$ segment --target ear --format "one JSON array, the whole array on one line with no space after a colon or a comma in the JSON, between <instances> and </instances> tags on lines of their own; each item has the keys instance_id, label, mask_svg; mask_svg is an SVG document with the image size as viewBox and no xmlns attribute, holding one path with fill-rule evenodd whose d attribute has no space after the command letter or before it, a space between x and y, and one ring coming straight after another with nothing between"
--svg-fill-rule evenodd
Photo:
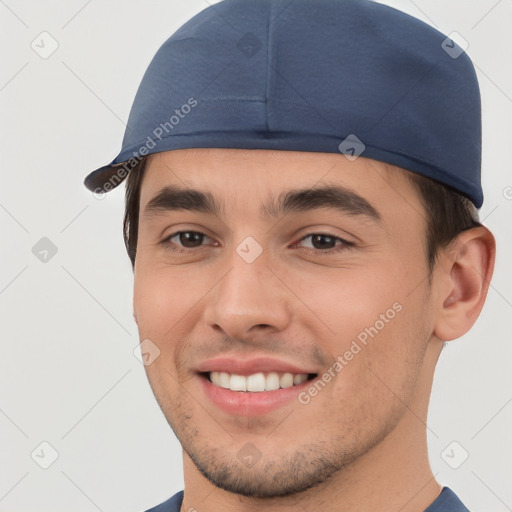
<instances>
[{"instance_id":1,"label":"ear","mask_svg":"<svg viewBox=\"0 0 512 512\"><path fill-rule=\"evenodd\" d=\"M438 293L436 306L437 310L434 333L440 340L447 341L458 338L467 332L473 325L481 312L488 290L494 267L496 249L494 236L486 227L482 226L464 231L445 249L440 250L438 264L436 268Z\"/></svg>"}]
</instances>

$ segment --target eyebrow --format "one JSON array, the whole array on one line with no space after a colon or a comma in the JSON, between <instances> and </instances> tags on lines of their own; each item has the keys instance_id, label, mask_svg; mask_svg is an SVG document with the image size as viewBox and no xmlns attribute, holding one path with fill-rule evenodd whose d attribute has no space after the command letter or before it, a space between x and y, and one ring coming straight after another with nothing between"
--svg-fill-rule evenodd
<instances>
[{"instance_id":1,"label":"eyebrow","mask_svg":"<svg viewBox=\"0 0 512 512\"><path fill-rule=\"evenodd\" d=\"M321 187L306 189L293 189L274 197L260 208L260 215L265 218L277 218L291 213L309 211L317 209L333 209L352 216L364 216L371 220L379 222L383 219L379 212L364 198L348 188L330 185ZM211 193L189 188L183 188L176 186L167 186L158 192L147 204L144 209L144 215L149 216L170 211L183 210L205 213L220 217L224 216L223 205L217 201Z\"/></svg>"}]
</instances>

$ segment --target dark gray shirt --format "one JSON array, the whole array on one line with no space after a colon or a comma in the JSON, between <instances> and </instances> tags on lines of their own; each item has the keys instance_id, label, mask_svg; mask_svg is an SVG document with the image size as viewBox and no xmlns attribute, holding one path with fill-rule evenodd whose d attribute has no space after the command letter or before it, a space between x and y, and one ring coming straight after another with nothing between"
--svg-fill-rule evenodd
<instances>
[{"instance_id":1,"label":"dark gray shirt","mask_svg":"<svg viewBox=\"0 0 512 512\"><path fill-rule=\"evenodd\" d=\"M450 488L444 487L441 493L438 497L424 512L469 512L469 511ZM180 491L164 502L146 511L147 512L179 512L183 499L183 491Z\"/></svg>"}]
</instances>

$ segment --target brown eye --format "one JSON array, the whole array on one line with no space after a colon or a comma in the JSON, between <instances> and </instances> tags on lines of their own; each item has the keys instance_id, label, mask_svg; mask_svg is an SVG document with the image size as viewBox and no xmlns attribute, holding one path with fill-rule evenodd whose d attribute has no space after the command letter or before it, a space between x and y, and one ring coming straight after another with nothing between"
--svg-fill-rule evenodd
<instances>
[{"instance_id":1,"label":"brown eye","mask_svg":"<svg viewBox=\"0 0 512 512\"><path fill-rule=\"evenodd\" d=\"M311 235L312 246L316 249L330 249L336 246L336 238L329 235L320 234Z\"/></svg>"},{"instance_id":2,"label":"brown eye","mask_svg":"<svg viewBox=\"0 0 512 512\"><path fill-rule=\"evenodd\" d=\"M179 241L184 247L189 248L197 247L201 245L205 235L197 232L188 231L184 232L181 232L176 235Z\"/></svg>"},{"instance_id":3,"label":"brown eye","mask_svg":"<svg viewBox=\"0 0 512 512\"><path fill-rule=\"evenodd\" d=\"M300 243L308 239L312 239L309 245L304 247L312 249L315 254L330 254L340 252L350 248L354 246L354 244L339 237L326 233L311 233L302 238L299 242Z\"/></svg>"},{"instance_id":4,"label":"brown eye","mask_svg":"<svg viewBox=\"0 0 512 512\"><path fill-rule=\"evenodd\" d=\"M177 252L186 252L198 248L202 246L205 238L209 239L205 234L194 231L180 231L173 234L163 240L161 244L170 249Z\"/></svg>"}]
</instances>

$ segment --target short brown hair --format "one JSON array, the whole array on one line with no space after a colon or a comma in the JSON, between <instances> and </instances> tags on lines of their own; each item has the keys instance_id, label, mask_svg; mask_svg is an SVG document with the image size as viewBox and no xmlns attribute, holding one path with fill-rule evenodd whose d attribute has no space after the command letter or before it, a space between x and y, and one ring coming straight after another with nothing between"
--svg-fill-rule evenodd
<instances>
[{"instance_id":1,"label":"short brown hair","mask_svg":"<svg viewBox=\"0 0 512 512\"><path fill-rule=\"evenodd\" d=\"M416 173L408 172L406 174L411 182L418 192L426 213L427 227L425 241L425 249L430 278L435 265L439 249L446 246L459 234L465 230L480 226L478 210L470 200L454 189ZM146 166L147 156L134 168L130 172L127 178L125 196L124 233L124 242L133 267L135 263L138 233L138 224L140 204L140 189Z\"/></svg>"}]
</instances>

